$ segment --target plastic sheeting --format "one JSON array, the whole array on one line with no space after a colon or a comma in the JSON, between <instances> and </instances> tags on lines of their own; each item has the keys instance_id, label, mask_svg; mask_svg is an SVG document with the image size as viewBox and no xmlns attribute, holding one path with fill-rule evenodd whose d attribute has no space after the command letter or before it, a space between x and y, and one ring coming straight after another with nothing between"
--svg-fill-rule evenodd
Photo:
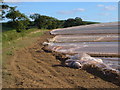
<instances>
[{"instance_id":1,"label":"plastic sheeting","mask_svg":"<svg viewBox=\"0 0 120 90\"><path fill-rule=\"evenodd\" d=\"M48 43L48 48L52 50L53 51L65 53L82 53L80 52L91 54L95 53L96 55L96 53L101 54L118 54L118 42L80 42L78 43Z\"/></svg>"},{"instance_id":2,"label":"plastic sheeting","mask_svg":"<svg viewBox=\"0 0 120 90\"><path fill-rule=\"evenodd\" d=\"M104 69L115 70L119 69L120 65L118 63L119 59L116 60L112 58L106 58L102 57L98 58L89 56L90 55L95 54L99 56L102 55L107 55L109 56L118 55L118 46L120 38L119 39L118 24L117 22L113 23L107 23L99 24L87 25L72 27L65 28L52 30L50 33L56 35L54 38L50 39L48 43L46 42L45 41L44 45L48 44L47 49L48 49L52 51L69 54L74 54L76 55L72 56L69 55L70 59L69 59L65 62L67 66L73 67L76 65L80 68L84 67L85 64L90 65L88 64L94 65L104 70ZM81 56L80 52L81 53L86 53ZM117 67L118 65L118 69ZM107 59L109 60L106 60Z\"/></svg>"},{"instance_id":3,"label":"plastic sheeting","mask_svg":"<svg viewBox=\"0 0 120 90\"><path fill-rule=\"evenodd\" d=\"M112 41L116 41L116 43L119 39L120 40L119 36L118 35L118 34L114 35L58 35L56 36L52 39L50 39L50 42L62 43L66 42L64 43L69 42L90 42L91 41L93 42L100 41L98 42L103 41L108 41L106 42Z\"/></svg>"},{"instance_id":4,"label":"plastic sheeting","mask_svg":"<svg viewBox=\"0 0 120 90\"><path fill-rule=\"evenodd\" d=\"M82 69L85 65L94 65L99 68L103 71L107 69L108 70L112 70L117 72L118 73L120 72L118 70L111 67L107 64L106 64L101 60L103 59L91 57L90 55L83 53L85 54L77 54L72 56L68 55L67 57L71 58L67 60L66 59L65 64L68 66L74 68L78 68Z\"/></svg>"},{"instance_id":5,"label":"plastic sheeting","mask_svg":"<svg viewBox=\"0 0 120 90\"><path fill-rule=\"evenodd\" d=\"M101 24L87 25L80 26L72 27L61 29L56 29L51 31L51 34L59 34L61 35L66 34L64 35L71 34L118 34L119 33L118 30L118 24L120 23L115 23L117 22L113 23L105 23Z\"/></svg>"}]
</instances>

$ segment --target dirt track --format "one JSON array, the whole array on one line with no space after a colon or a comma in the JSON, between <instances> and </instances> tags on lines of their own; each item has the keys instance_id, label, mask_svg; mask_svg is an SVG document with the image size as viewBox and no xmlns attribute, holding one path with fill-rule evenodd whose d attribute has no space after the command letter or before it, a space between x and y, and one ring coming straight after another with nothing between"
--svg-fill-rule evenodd
<instances>
[{"instance_id":1,"label":"dirt track","mask_svg":"<svg viewBox=\"0 0 120 90\"><path fill-rule=\"evenodd\" d=\"M35 88L117 88L118 86L112 83L105 81L102 79L98 77L86 72L87 71L82 70L59 66L60 65L60 61L55 58L52 54L53 53L47 53L42 50L42 43L48 39L46 38L54 37L48 34L50 33L46 33L38 39L36 43L29 47L16 51L13 57L12 58L8 58L10 59L6 68L3 69L4 73L6 70L7 74L3 74L3 88L32 88L30 87Z\"/></svg>"}]
</instances>

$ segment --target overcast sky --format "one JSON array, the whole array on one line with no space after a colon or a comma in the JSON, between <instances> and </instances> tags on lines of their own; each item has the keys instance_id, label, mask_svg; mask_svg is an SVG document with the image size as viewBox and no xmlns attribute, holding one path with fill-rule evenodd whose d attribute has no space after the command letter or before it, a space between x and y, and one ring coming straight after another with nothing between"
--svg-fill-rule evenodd
<instances>
[{"instance_id":1,"label":"overcast sky","mask_svg":"<svg viewBox=\"0 0 120 90\"><path fill-rule=\"evenodd\" d=\"M63 20L61 19L66 19L71 18L80 17L84 20L89 21L106 22L113 22L118 20L118 2L21 2L17 3L7 3L11 6L17 6L17 8L20 12L25 13L28 17L31 14L38 13L42 15L46 15L54 17ZM45 0L48 1L50 0ZM27 1L29 0L25 0ZM30 0L32 1L34 0ZM112 0L114 1L116 0Z\"/></svg>"}]
</instances>

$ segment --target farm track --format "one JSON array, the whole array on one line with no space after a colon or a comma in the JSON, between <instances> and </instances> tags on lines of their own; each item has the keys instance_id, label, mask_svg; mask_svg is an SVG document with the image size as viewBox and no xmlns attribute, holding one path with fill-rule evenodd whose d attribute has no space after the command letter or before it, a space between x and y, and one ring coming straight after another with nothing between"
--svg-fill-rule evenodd
<instances>
[{"instance_id":1,"label":"farm track","mask_svg":"<svg viewBox=\"0 0 120 90\"><path fill-rule=\"evenodd\" d=\"M6 68L3 69L3 73L5 71L7 71L8 74L3 74L3 88L116 88L120 87L110 82L105 81L102 79L98 77L86 72L87 71L82 70L69 68L67 67L62 67L58 65L60 65L60 61L55 58L52 54L53 53L47 53L42 50L43 45L41 44L49 38L50 38L54 37L47 32L37 40L37 42L33 44L33 45L26 48L21 49L17 51L14 52L16 53L12 56L14 57L8 58L10 59L6 67ZM53 65L56 65L56 67L53 67ZM10 79L7 79L8 78Z\"/></svg>"}]
</instances>

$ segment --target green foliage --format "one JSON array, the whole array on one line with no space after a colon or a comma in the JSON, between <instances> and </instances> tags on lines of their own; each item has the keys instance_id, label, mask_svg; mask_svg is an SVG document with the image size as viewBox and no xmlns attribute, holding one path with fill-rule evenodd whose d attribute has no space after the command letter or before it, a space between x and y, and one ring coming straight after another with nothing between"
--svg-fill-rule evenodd
<instances>
[{"instance_id":1,"label":"green foliage","mask_svg":"<svg viewBox=\"0 0 120 90\"><path fill-rule=\"evenodd\" d=\"M78 17L74 18L76 19L70 18L66 20L65 21L63 25L63 27L69 27L76 26L83 25L82 19Z\"/></svg>"},{"instance_id":2,"label":"green foliage","mask_svg":"<svg viewBox=\"0 0 120 90\"><path fill-rule=\"evenodd\" d=\"M81 18L77 17L75 19L75 24L76 26L81 25L83 25L83 22Z\"/></svg>"},{"instance_id":3,"label":"green foliage","mask_svg":"<svg viewBox=\"0 0 120 90\"><path fill-rule=\"evenodd\" d=\"M5 26L4 24L3 29L4 32L2 33L2 43L3 43L3 45L6 45L4 44L5 42L10 42L18 39L22 37L28 36L30 33L32 33L32 32L38 32L38 31L46 31L46 30L41 30L36 28L33 28L28 30L24 30L23 32L20 33L17 32L16 31L15 29L13 29L12 28L10 29L10 28L8 29L8 27ZM4 29L8 29L8 30L4 30ZM33 34L34 34L34 33ZM37 33L36 34L37 34Z\"/></svg>"},{"instance_id":4,"label":"green foliage","mask_svg":"<svg viewBox=\"0 0 120 90\"><path fill-rule=\"evenodd\" d=\"M95 24L95 22L90 22L84 21L79 17L74 18L76 19L70 18L66 20L59 20L55 18L43 15L41 15L36 13L31 15L30 14L30 18L34 20L31 24L31 25L35 25L36 26L40 29L50 29L63 28L75 26L84 25L91 24Z\"/></svg>"},{"instance_id":5,"label":"green foliage","mask_svg":"<svg viewBox=\"0 0 120 90\"><path fill-rule=\"evenodd\" d=\"M74 18L76 19L70 18L64 21L63 27L65 28L68 27L77 26L84 25L93 24L97 24L99 22L94 22L86 21L82 21L82 19L78 17Z\"/></svg>"},{"instance_id":6,"label":"green foliage","mask_svg":"<svg viewBox=\"0 0 120 90\"><path fill-rule=\"evenodd\" d=\"M34 15L30 15L30 19L31 17L34 21L34 25L35 25L40 29L54 29L60 27L60 20L59 20L55 18L43 15L37 14L32 14Z\"/></svg>"},{"instance_id":7,"label":"green foliage","mask_svg":"<svg viewBox=\"0 0 120 90\"><path fill-rule=\"evenodd\" d=\"M95 24L99 24L99 22L95 22L87 21L83 21L84 25Z\"/></svg>"},{"instance_id":8,"label":"green foliage","mask_svg":"<svg viewBox=\"0 0 120 90\"><path fill-rule=\"evenodd\" d=\"M1 5L0 6L1 7L3 8L1 9L8 9L10 7L4 3Z\"/></svg>"},{"instance_id":9,"label":"green foliage","mask_svg":"<svg viewBox=\"0 0 120 90\"><path fill-rule=\"evenodd\" d=\"M2 39L3 43L7 41L8 42L9 42L18 38L22 36L21 34L24 32L20 33L17 33L16 30L10 30L8 31L3 32L2 37Z\"/></svg>"},{"instance_id":10,"label":"green foliage","mask_svg":"<svg viewBox=\"0 0 120 90\"><path fill-rule=\"evenodd\" d=\"M30 14L30 18L34 20L34 21L40 17L40 14L36 13L31 15Z\"/></svg>"},{"instance_id":11,"label":"green foliage","mask_svg":"<svg viewBox=\"0 0 120 90\"><path fill-rule=\"evenodd\" d=\"M6 54L9 55L13 55L13 52L11 51L7 51Z\"/></svg>"},{"instance_id":12,"label":"green foliage","mask_svg":"<svg viewBox=\"0 0 120 90\"><path fill-rule=\"evenodd\" d=\"M0 13L0 20L3 20L5 18L5 14L7 11L5 10L8 10L9 6L6 4L2 2L2 5L0 5L0 10L1 8L2 13Z\"/></svg>"},{"instance_id":13,"label":"green foliage","mask_svg":"<svg viewBox=\"0 0 120 90\"><path fill-rule=\"evenodd\" d=\"M16 27L15 27L17 32L20 32L26 29L28 24L29 24L29 21L27 20L20 20L22 21L17 21L16 23Z\"/></svg>"},{"instance_id":14,"label":"green foliage","mask_svg":"<svg viewBox=\"0 0 120 90\"><path fill-rule=\"evenodd\" d=\"M19 18L21 15L21 14L18 10L14 10L17 8L15 7L10 7L10 9L6 15L6 18L11 19L12 19L13 22L15 22L15 20Z\"/></svg>"},{"instance_id":15,"label":"green foliage","mask_svg":"<svg viewBox=\"0 0 120 90\"><path fill-rule=\"evenodd\" d=\"M6 15L6 18L13 20L9 22L13 28L15 28L17 32L20 32L26 29L29 23L29 19L27 18L28 17L18 11L17 9L16 11L16 7L10 7L10 9Z\"/></svg>"},{"instance_id":16,"label":"green foliage","mask_svg":"<svg viewBox=\"0 0 120 90\"><path fill-rule=\"evenodd\" d=\"M75 26L75 20L71 18L70 18L66 20L65 21L63 26L65 27L68 27Z\"/></svg>"}]
</instances>

